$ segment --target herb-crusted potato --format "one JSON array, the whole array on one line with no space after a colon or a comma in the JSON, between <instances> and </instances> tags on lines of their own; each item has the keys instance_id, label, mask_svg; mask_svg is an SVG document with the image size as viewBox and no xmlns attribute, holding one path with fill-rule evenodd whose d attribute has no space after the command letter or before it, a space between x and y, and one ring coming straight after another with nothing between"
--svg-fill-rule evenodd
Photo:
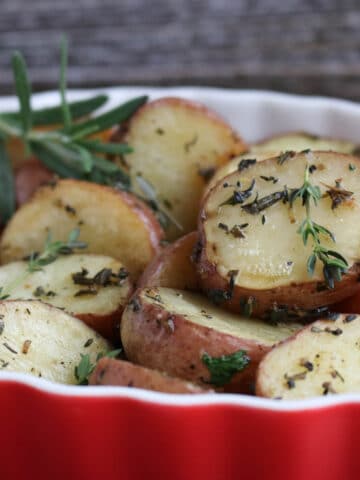
<instances>
[{"instance_id":1,"label":"herb-crusted potato","mask_svg":"<svg viewBox=\"0 0 360 480\"><path fill-rule=\"evenodd\" d=\"M24 261L10 263L0 267L0 285L6 293L6 285L14 285L9 291L9 299L38 299L63 309L82 320L105 337L111 339L118 338L118 328L125 303L132 290L132 285L128 278L128 273L119 261L105 256L85 254L75 254L64 256L34 272L29 275L25 275L29 264ZM17 279L24 279L18 283L13 281Z\"/></svg>"},{"instance_id":2,"label":"herb-crusted potato","mask_svg":"<svg viewBox=\"0 0 360 480\"><path fill-rule=\"evenodd\" d=\"M197 241L197 232L191 232L165 247L146 268L139 280L137 286L140 288L154 286L174 288L187 290L198 291L199 287L198 278L195 266L192 260L193 251Z\"/></svg>"},{"instance_id":3,"label":"herb-crusted potato","mask_svg":"<svg viewBox=\"0 0 360 480\"><path fill-rule=\"evenodd\" d=\"M360 226L359 219L360 178L355 170L360 168L360 161L357 157L330 152L307 152L299 153L289 152L251 165L243 171L230 174L212 190L206 198L199 220L199 228L201 247L198 266L202 288L216 301L226 307L238 312L251 306L254 316L295 309L309 310L334 303L359 291Z\"/></svg>"},{"instance_id":4,"label":"herb-crusted potato","mask_svg":"<svg viewBox=\"0 0 360 480\"><path fill-rule=\"evenodd\" d=\"M174 239L195 229L197 215L203 188L207 179L218 167L245 150L244 143L235 133L230 126L216 114L200 104L180 98L161 98L145 105L130 119L127 133L119 137L134 149L133 153L126 155L133 186L139 193L143 193L137 181L139 174L156 189L158 199L166 208L181 226L182 230L173 226L168 229L167 234L169 238Z\"/></svg>"},{"instance_id":5,"label":"herb-crusted potato","mask_svg":"<svg viewBox=\"0 0 360 480\"><path fill-rule=\"evenodd\" d=\"M169 375L185 379L204 386L211 384L229 391L250 392L257 365L265 353L271 349L273 345L286 338L299 328L299 324L279 325L275 326L264 322L239 316L221 310L200 295L180 290L153 287L139 290L124 311L121 324L121 338L128 360L149 368L165 371Z\"/></svg>"},{"instance_id":6,"label":"herb-crusted potato","mask_svg":"<svg viewBox=\"0 0 360 480\"><path fill-rule=\"evenodd\" d=\"M73 228L80 228L81 234L81 240L88 244L88 252L98 254L110 256L121 261L131 274L132 278L136 279L158 250L163 233L159 224L151 210L144 204L129 193L117 191L109 187L81 181L68 179L59 181L54 185L46 186L37 191L30 201L22 206L15 214L4 231L0 244L0 262L5 263L20 259L32 252L41 250L49 231L56 240L64 240Z\"/></svg>"},{"instance_id":7,"label":"herb-crusted potato","mask_svg":"<svg viewBox=\"0 0 360 480\"><path fill-rule=\"evenodd\" d=\"M210 392L212 390L206 390L201 387L177 378L170 377L163 373L130 363L126 361L103 357L97 364L95 369L89 379L89 385L109 385L124 386L134 388L138 388L155 391L169 393L186 393L190 394Z\"/></svg>"},{"instance_id":8,"label":"herb-crusted potato","mask_svg":"<svg viewBox=\"0 0 360 480\"><path fill-rule=\"evenodd\" d=\"M95 363L98 354L103 354L110 350L110 344L97 333L82 322L59 309L39 301L0 301L0 370L26 373L56 382L68 384L76 384L75 368L79 363L80 355L88 354L91 362Z\"/></svg>"},{"instance_id":9,"label":"herb-crusted potato","mask_svg":"<svg viewBox=\"0 0 360 480\"><path fill-rule=\"evenodd\" d=\"M360 327L360 316L352 314L339 314L331 319L317 321L298 332L293 336L276 347L265 356L261 362L258 371L256 385L256 391L258 395L267 397L289 399L296 399L337 393L354 392L360 392L360 362L359 349Z\"/></svg>"},{"instance_id":10,"label":"herb-crusted potato","mask_svg":"<svg viewBox=\"0 0 360 480\"><path fill-rule=\"evenodd\" d=\"M277 152L283 152L293 150L299 152L308 149L319 151L331 151L350 154L357 154L359 150L359 146L350 141L319 136L304 132L291 132L283 134L275 135L251 146L249 150L255 154L262 154L270 151Z\"/></svg>"}]
</instances>

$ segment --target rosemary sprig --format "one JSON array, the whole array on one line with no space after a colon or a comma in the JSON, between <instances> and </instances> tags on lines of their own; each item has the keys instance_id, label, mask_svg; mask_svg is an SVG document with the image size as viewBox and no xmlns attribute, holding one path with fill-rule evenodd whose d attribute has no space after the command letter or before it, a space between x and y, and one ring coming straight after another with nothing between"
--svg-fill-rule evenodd
<instances>
[{"instance_id":1,"label":"rosemary sprig","mask_svg":"<svg viewBox=\"0 0 360 480\"><path fill-rule=\"evenodd\" d=\"M0 287L0 300L6 300L11 294L12 290L20 284L30 275L35 272L41 271L43 267L52 263L61 255L67 255L73 253L75 250L87 248L87 244L78 240L80 233L79 229L73 229L70 233L66 242L60 241L53 241L50 232L45 243L43 252L40 253L36 252L31 253L27 258L28 263L25 271L21 276L17 277L6 287Z\"/></svg>"},{"instance_id":2,"label":"rosemary sprig","mask_svg":"<svg viewBox=\"0 0 360 480\"><path fill-rule=\"evenodd\" d=\"M6 223L10 219L13 214L15 210L15 194L14 181L10 161L6 151L4 142L0 137L0 225L2 222Z\"/></svg>"},{"instance_id":3,"label":"rosemary sprig","mask_svg":"<svg viewBox=\"0 0 360 480\"><path fill-rule=\"evenodd\" d=\"M311 201L316 206L322 195L319 187L311 184L310 177L309 165L305 167L304 182L300 188L292 190L289 197L290 206L292 206L296 199L301 199L306 211L306 217L297 231L302 237L305 246L311 236L313 243L313 250L307 261L307 269L309 276L313 275L316 266L317 260L321 261L323 265L323 273L326 285L330 289L334 288L335 281L340 281L343 274L347 272L348 266L347 260L338 252L329 249L321 243L321 236L329 238L335 244L335 238L332 232L326 228L314 222L311 217Z\"/></svg>"}]
</instances>

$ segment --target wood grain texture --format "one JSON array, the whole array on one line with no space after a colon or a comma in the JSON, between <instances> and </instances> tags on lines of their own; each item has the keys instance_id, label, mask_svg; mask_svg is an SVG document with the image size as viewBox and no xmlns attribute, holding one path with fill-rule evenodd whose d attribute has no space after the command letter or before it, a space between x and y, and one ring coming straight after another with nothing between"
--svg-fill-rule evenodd
<instances>
[{"instance_id":1,"label":"wood grain texture","mask_svg":"<svg viewBox=\"0 0 360 480\"><path fill-rule=\"evenodd\" d=\"M0 0L0 93L11 93L10 53L14 49L20 49L26 56L35 90L55 87L58 81L59 45L61 34L65 31L70 41L69 85L73 87L85 87L132 84L174 85L179 84L210 85L241 88L262 88L302 93L310 93L360 99L360 10L358 1L343 0L192 0L60 0Z\"/></svg>"}]
</instances>

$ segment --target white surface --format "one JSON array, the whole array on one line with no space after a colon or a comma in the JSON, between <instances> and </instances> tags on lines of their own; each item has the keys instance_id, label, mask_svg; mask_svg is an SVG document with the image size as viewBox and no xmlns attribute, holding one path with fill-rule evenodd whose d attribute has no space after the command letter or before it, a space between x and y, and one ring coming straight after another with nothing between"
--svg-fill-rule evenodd
<instances>
[{"instance_id":1,"label":"white surface","mask_svg":"<svg viewBox=\"0 0 360 480\"><path fill-rule=\"evenodd\" d=\"M70 92L68 99L83 99L95 93L108 93L110 98L106 108L110 108L132 97L147 94L153 99L165 96L177 96L202 102L222 115L241 135L248 142L258 141L277 133L300 130L319 135L331 136L359 142L360 112L360 105L347 101L317 97L308 97L260 91L245 90L241 91L207 88L156 88L144 87L128 88L120 88L74 91ZM12 381L20 382L49 393L68 396L99 397L127 397L143 401L186 407L194 405L223 405L228 404L280 411L288 411L330 407L337 404L360 403L360 394L330 396L298 401L279 401L232 394L211 395L171 395L121 387L73 387L55 384L35 377L7 372L0 372L0 381ZM48 106L58 103L59 98L58 93L48 92L34 96L33 107ZM0 101L0 111L17 109L17 100L12 97L2 97Z\"/></svg>"}]
</instances>

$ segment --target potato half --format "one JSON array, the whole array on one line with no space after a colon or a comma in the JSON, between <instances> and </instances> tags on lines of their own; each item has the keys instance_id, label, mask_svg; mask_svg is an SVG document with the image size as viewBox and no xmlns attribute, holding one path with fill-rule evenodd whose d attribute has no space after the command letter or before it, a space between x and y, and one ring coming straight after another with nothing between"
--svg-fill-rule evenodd
<instances>
[{"instance_id":1,"label":"potato half","mask_svg":"<svg viewBox=\"0 0 360 480\"><path fill-rule=\"evenodd\" d=\"M196 269L192 259L193 252L197 242L198 237L197 232L191 232L163 249L147 267L140 278L137 285L140 288L148 286L157 286L197 291L199 290L199 284Z\"/></svg>"},{"instance_id":2,"label":"potato half","mask_svg":"<svg viewBox=\"0 0 360 480\"><path fill-rule=\"evenodd\" d=\"M75 254L58 258L55 262L43 267L38 271L26 276L28 262L12 262L0 267L0 284L4 289L18 278L25 280L15 284L9 291L10 299L38 299L63 309L82 320L105 337L113 340L118 339L119 331L119 324L124 306L132 290L132 286L127 273L120 262L109 257L105 256L85 254Z\"/></svg>"},{"instance_id":3,"label":"potato half","mask_svg":"<svg viewBox=\"0 0 360 480\"><path fill-rule=\"evenodd\" d=\"M359 150L359 145L358 145L346 140L319 136L304 132L290 132L283 134L275 135L262 141L250 146L251 153L262 154L270 151L277 152L283 152L291 150L300 152L300 151L308 149L320 151L320 150L337 152L351 154L356 154Z\"/></svg>"},{"instance_id":4,"label":"potato half","mask_svg":"<svg viewBox=\"0 0 360 480\"><path fill-rule=\"evenodd\" d=\"M88 354L91 363L95 363L98 354L103 354L111 349L110 344L97 333L82 322L59 309L39 301L2 301L0 305L0 370L26 373L60 383L73 384L77 383L74 370L79 363L82 354Z\"/></svg>"},{"instance_id":5,"label":"potato half","mask_svg":"<svg viewBox=\"0 0 360 480\"><path fill-rule=\"evenodd\" d=\"M350 392L360 392L360 362L359 349L360 327L360 316L351 314L339 314L330 320L319 320L298 332L293 336L276 347L264 357L260 364L257 376L256 389L256 394L267 397L289 399L298 399L322 395Z\"/></svg>"},{"instance_id":6,"label":"potato half","mask_svg":"<svg viewBox=\"0 0 360 480\"><path fill-rule=\"evenodd\" d=\"M228 176L211 191L205 201L199 220L199 229L201 248L198 265L202 288L214 299L222 302L225 307L241 313L244 307L251 305L254 316L260 315L286 308L307 310L334 303L359 291L360 227L360 178L357 172L360 168L360 161L357 157L330 152L310 152L282 155L253 164L243 172L236 172ZM313 221L332 232L335 243L327 233L318 234L321 246L344 256L348 263L348 270L339 281L334 281L334 288L328 288L330 283L325 281L322 261L318 259L312 274L309 270L309 259L315 247L315 241L310 235L305 246L299 230L307 216L301 198L296 198L292 205L288 198L303 185L306 168L310 168L309 179L311 185L319 188L322 196L316 206L311 199L310 215Z\"/></svg>"},{"instance_id":7,"label":"potato half","mask_svg":"<svg viewBox=\"0 0 360 480\"><path fill-rule=\"evenodd\" d=\"M179 290L153 287L139 290L124 311L121 326L121 338L128 360L146 367L164 371L169 375L185 379L204 386L211 384L229 391L250 392L257 365L265 353L271 349L273 345L286 338L299 328L299 324L279 325L275 326L264 322L235 315L217 308L201 295ZM243 350L251 362L242 370L240 368L222 382L214 382L212 374L206 363L207 356L218 359L223 356L233 355Z\"/></svg>"},{"instance_id":8,"label":"potato half","mask_svg":"<svg viewBox=\"0 0 360 480\"><path fill-rule=\"evenodd\" d=\"M224 120L201 104L178 98L161 98L145 105L136 112L129 122L125 137L121 133L119 140L127 142L134 149L133 153L125 155L134 187L139 193L143 193L136 179L140 175L153 186L157 193L158 198L166 207L182 228L170 227L167 232L168 238L174 239L195 229L197 215L203 188L206 181L217 168L234 156L245 150L244 143Z\"/></svg>"},{"instance_id":9,"label":"potato half","mask_svg":"<svg viewBox=\"0 0 360 480\"><path fill-rule=\"evenodd\" d=\"M109 187L76 180L61 180L52 186L46 186L37 191L30 201L22 206L15 214L5 229L0 244L0 262L5 263L21 259L33 251L41 251L49 231L55 240L66 240L71 230L78 227L81 232L80 239L88 244L88 252L98 254L110 256L123 262L133 278L137 278L158 250L163 233L159 224L151 210L129 193L117 191Z\"/></svg>"},{"instance_id":10,"label":"potato half","mask_svg":"<svg viewBox=\"0 0 360 480\"><path fill-rule=\"evenodd\" d=\"M95 369L89 379L89 385L106 385L123 386L133 388L138 388L167 393L190 393L190 394L211 392L196 385L177 378L174 378L158 371L139 366L126 361L103 357L97 364Z\"/></svg>"}]
</instances>

